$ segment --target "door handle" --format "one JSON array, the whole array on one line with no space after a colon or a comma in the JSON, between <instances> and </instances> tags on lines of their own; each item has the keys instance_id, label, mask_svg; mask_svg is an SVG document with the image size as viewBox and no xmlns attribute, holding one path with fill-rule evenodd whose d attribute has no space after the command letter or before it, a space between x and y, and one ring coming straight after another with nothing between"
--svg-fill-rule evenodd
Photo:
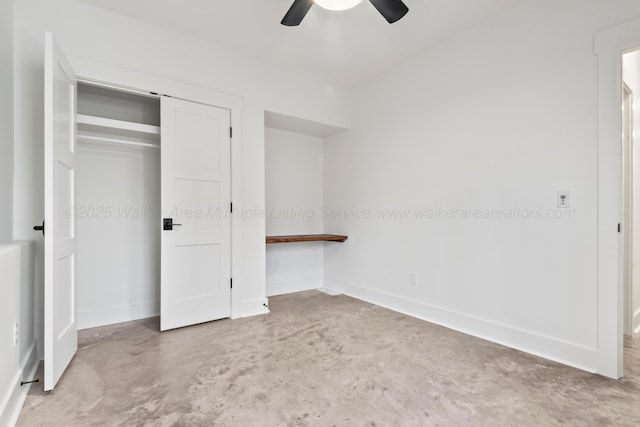
<instances>
[{"instance_id":1,"label":"door handle","mask_svg":"<svg viewBox=\"0 0 640 427\"><path fill-rule=\"evenodd\" d=\"M37 231L41 231L43 236L45 235L45 224L43 220L42 225L37 225L33 227L33 230Z\"/></svg>"},{"instance_id":2,"label":"door handle","mask_svg":"<svg viewBox=\"0 0 640 427\"><path fill-rule=\"evenodd\" d=\"M174 223L172 218L164 218L163 221L163 230L165 231L169 231L173 230L173 227L176 226L182 226L182 224Z\"/></svg>"}]
</instances>

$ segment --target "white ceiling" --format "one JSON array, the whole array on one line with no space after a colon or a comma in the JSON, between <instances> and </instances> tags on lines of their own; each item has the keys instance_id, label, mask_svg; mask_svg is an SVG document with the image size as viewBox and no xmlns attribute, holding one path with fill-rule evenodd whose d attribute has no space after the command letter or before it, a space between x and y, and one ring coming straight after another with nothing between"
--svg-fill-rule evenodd
<instances>
[{"instance_id":1,"label":"white ceiling","mask_svg":"<svg viewBox=\"0 0 640 427\"><path fill-rule=\"evenodd\" d=\"M313 74L325 82L337 85L348 85L373 75L497 13L520 0L404 0L410 10L406 16L395 24L388 24L367 0L350 10L342 12L331 12L314 5L299 27L285 27L279 23L294 0L77 0L86 3L206 41L223 48L247 55L259 60Z\"/></svg>"}]
</instances>

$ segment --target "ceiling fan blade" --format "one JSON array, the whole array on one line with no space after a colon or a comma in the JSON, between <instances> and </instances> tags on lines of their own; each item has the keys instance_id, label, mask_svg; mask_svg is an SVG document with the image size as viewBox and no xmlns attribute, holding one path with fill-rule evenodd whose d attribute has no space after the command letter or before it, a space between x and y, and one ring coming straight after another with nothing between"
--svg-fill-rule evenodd
<instances>
[{"instance_id":1,"label":"ceiling fan blade","mask_svg":"<svg viewBox=\"0 0 640 427\"><path fill-rule=\"evenodd\" d=\"M289 26L298 26L302 21L315 1L311 0L295 0L281 22L282 25Z\"/></svg>"},{"instance_id":2,"label":"ceiling fan blade","mask_svg":"<svg viewBox=\"0 0 640 427\"><path fill-rule=\"evenodd\" d=\"M402 0L369 0L373 6L377 9L390 24L395 22L402 18L409 11L408 7L404 4Z\"/></svg>"}]
</instances>

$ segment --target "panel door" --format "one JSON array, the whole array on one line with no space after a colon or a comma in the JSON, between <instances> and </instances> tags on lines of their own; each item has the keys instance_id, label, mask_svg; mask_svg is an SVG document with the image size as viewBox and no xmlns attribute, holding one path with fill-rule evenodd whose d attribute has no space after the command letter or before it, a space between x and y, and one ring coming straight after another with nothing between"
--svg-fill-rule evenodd
<instances>
[{"instance_id":1,"label":"panel door","mask_svg":"<svg viewBox=\"0 0 640 427\"><path fill-rule=\"evenodd\" d=\"M64 372L77 350L77 332L75 298L76 294L76 227L73 212L74 205L76 154L75 122L76 112L76 77L68 61L51 34L47 33L45 37L45 118L44 159L45 218L44 257L44 390L52 390Z\"/></svg>"},{"instance_id":2,"label":"panel door","mask_svg":"<svg viewBox=\"0 0 640 427\"><path fill-rule=\"evenodd\" d=\"M231 297L230 286L230 186L230 160L231 153L230 114L228 110L163 96L161 104L161 200L163 216L161 246L161 331L214 320L230 316Z\"/></svg>"}]
</instances>

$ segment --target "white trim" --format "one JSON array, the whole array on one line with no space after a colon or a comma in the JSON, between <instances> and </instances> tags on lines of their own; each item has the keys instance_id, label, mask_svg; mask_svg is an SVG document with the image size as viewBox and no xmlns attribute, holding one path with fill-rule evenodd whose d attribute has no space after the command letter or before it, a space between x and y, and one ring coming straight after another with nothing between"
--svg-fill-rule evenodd
<instances>
[{"instance_id":1,"label":"white trim","mask_svg":"<svg viewBox=\"0 0 640 427\"><path fill-rule=\"evenodd\" d=\"M446 327L453 330L538 356L586 371L595 373L597 362L597 349L559 339L523 329L514 327L490 320L472 316L445 308L412 300L396 295L367 288L358 284L334 280L325 280L331 283L331 289L338 290L345 295L377 305L403 314Z\"/></svg>"},{"instance_id":2,"label":"white trim","mask_svg":"<svg viewBox=\"0 0 640 427\"><path fill-rule=\"evenodd\" d=\"M160 312L159 310L160 304L159 300L152 300L137 303L118 306L107 307L96 309L78 311L77 316L79 330L108 325L159 316Z\"/></svg>"},{"instance_id":3,"label":"white trim","mask_svg":"<svg viewBox=\"0 0 640 427\"><path fill-rule=\"evenodd\" d=\"M232 315L232 319L236 319L255 316L258 315L268 314L270 312L268 308L268 298L259 298L257 299L245 300L235 303L234 306L236 309Z\"/></svg>"},{"instance_id":4,"label":"white trim","mask_svg":"<svg viewBox=\"0 0 640 427\"><path fill-rule=\"evenodd\" d=\"M122 86L114 86L108 83L93 80L86 78L83 79L78 79L78 82L85 85L102 88L104 89L115 90L144 97L156 99L160 98L160 95L156 93L152 93L133 88L126 87Z\"/></svg>"},{"instance_id":5,"label":"white trim","mask_svg":"<svg viewBox=\"0 0 640 427\"><path fill-rule=\"evenodd\" d=\"M640 44L640 17L598 33L594 37L594 52L598 57L598 233L598 355L597 371L601 374L613 378L621 378L623 373L623 312L622 253L621 240L617 231L617 224L621 222L621 185L620 134L621 116L620 102L622 78L622 53Z\"/></svg>"},{"instance_id":6,"label":"white trim","mask_svg":"<svg viewBox=\"0 0 640 427\"><path fill-rule=\"evenodd\" d=\"M624 315L623 319L624 335L631 335L633 331L633 298L632 294L633 284L633 257L634 249L633 245L634 227L634 182L633 160L634 156L633 141L633 92L622 79L622 95L621 104L625 102L624 98L629 95L629 105L624 105L628 110L626 119L630 120L630 125L628 138L622 141L622 188L623 192L622 197L623 218L622 229L622 243L623 247L622 252L623 267L622 274L624 290Z\"/></svg>"},{"instance_id":7,"label":"white trim","mask_svg":"<svg viewBox=\"0 0 640 427\"><path fill-rule=\"evenodd\" d=\"M31 383L21 387L20 382L33 379L35 377L40 361L38 354L36 343L34 342L29 349L25 360L22 367L15 374L7 389L6 393L0 402L0 425L5 426L15 426L31 386Z\"/></svg>"},{"instance_id":8,"label":"white trim","mask_svg":"<svg viewBox=\"0 0 640 427\"><path fill-rule=\"evenodd\" d=\"M160 126L150 125L100 117L81 114L76 115L78 127L95 128L107 128L122 131L155 135L160 135Z\"/></svg>"},{"instance_id":9,"label":"white trim","mask_svg":"<svg viewBox=\"0 0 640 427\"><path fill-rule=\"evenodd\" d=\"M240 113L243 108L243 101L241 97L214 90L210 88L198 86L149 74L94 61L75 57L68 57L80 81L97 83L114 88L121 88L140 92L157 93L232 110Z\"/></svg>"},{"instance_id":10,"label":"white trim","mask_svg":"<svg viewBox=\"0 0 640 427\"><path fill-rule=\"evenodd\" d=\"M159 144L131 141L123 139L102 137L91 135L87 135L77 134L77 141L79 148L113 148L113 144L115 144L126 147L146 148L150 148L159 150L161 148Z\"/></svg>"},{"instance_id":11,"label":"white trim","mask_svg":"<svg viewBox=\"0 0 640 427\"><path fill-rule=\"evenodd\" d=\"M321 288L317 290L319 291L330 296L336 296L341 295L341 292L338 291L330 288L324 287Z\"/></svg>"},{"instance_id":12,"label":"white trim","mask_svg":"<svg viewBox=\"0 0 640 427\"><path fill-rule=\"evenodd\" d=\"M640 309L633 314L632 325L634 335L635 334L639 334L640 332Z\"/></svg>"},{"instance_id":13,"label":"white trim","mask_svg":"<svg viewBox=\"0 0 640 427\"><path fill-rule=\"evenodd\" d=\"M633 144L633 92L624 81L624 72L623 70L622 87L622 94L621 105L624 104L625 112L626 118L622 118L622 127L629 119L629 135L624 134L625 139L622 142L622 208L623 212L622 219L622 261L623 263L622 276L624 291L624 315L623 319L624 335L631 335L633 331L633 257L634 211L633 207L634 203L633 162L634 153ZM629 105L625 104L625 97L629 96Z\"/></svg>"},{"instance_id":14,"label":"white trim","mask_svg":"<svg viewBox=\"0 0 640 427\"><path fill-rule=\"evenodd\" d=\"M311 290L318 290L324 287L324 281L322 277L318 277L314 278L310 278L286 281L267 283L266 286L266 293L267 297Z\"/></svg>"}]
</instances>

